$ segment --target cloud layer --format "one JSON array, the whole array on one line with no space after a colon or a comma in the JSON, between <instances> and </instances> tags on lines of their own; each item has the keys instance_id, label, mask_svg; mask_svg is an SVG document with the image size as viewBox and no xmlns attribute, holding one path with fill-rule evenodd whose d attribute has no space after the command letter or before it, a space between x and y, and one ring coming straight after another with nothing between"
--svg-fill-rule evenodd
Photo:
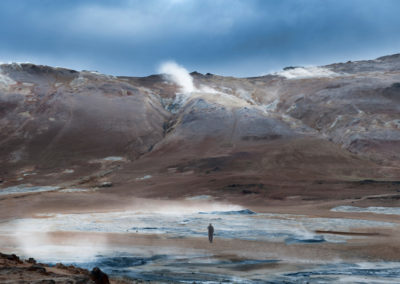
<instances>
[{"instance_id":1,"label":"cloud layer","mask_svg":"<svg viewBox=\"0 0 400 284\"><path fill-rule=\"evenodd\" d=\"M185 65L190 71L209 72L222 75L251 76L279 70L286 66L320 65L333 62L371 58L400 51L400 38L398 34L400 1L392 0L326 0L274 1L252 0L201 0L150 0L146 1L130 0L107 1L103 0L55 0L2 0L0 4L0 61L18 61L70 67L76 69L89 69L115 75L147 75L155 73L159 63L171 58Z\"/></svg>"}]
</instances>

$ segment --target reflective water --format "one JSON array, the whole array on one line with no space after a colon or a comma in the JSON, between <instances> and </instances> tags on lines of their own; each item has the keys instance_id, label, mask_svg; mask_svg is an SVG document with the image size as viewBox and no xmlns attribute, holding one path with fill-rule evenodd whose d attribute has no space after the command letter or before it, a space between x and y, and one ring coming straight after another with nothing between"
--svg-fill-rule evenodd
<instances>
[{"instance_id":1,"label":"reflective water","mask_svg":"<svg viewBox=\"0 0 400 284\"><path fill-rule=\"evenodd\" d=\"M95 261L77 264L83 267L90 269L95 266L101 267L106 272L111 275L122 275L129 278L151 281L169 281L175 283L219 283L224 282L233 283L399 283L400 277L400 263L387 262L337 263L324 265L310 264L308 268L299 267L299 271L287 272L272 272L268 269L280 264L279 260L270 259L262 260L221 260L205 255L167 255L163 254L147 257L120 253L113 256L97 255Z\"/></svg>"},{"instance_id":2,"label":"reflective water","mask_svg":"<svg viewBox=\"0 0 400 284\"><path fill-rule=\"evenodd\" d=\"M396 215L400 215L400 207L364 207L366 208L351 206L339 206L332 209L331 210L331 211L338 212L342 212L363 213L373 213L377 214Z\"/></svg>"},{"instance_id":3,"label":"reflective water","mask_svg":"<svg viewBox=\"0 0 400 284\"><path fill-rule=\"evenodd\" d=\"M339 282L358 283L396 283L391 281L400 280L400 263L381 262L377 263L345 263L339 260L332 264L322 264L310 259L308 264L276 259L239 259L219 258L209 252L199 250L187 251L174 248L134 248L128 249L108 246L106 241L95 244L89 239L84 242L79 239L79 246L71 247L53 243L51 238L42 237L35 239L35 232L54 232L63 231L96 232L162 235L167 238L207 238L207 226L211 222L215 229L215 239L230 239L253 240L261 242L282 242L289 246L295 244L319 245L328 242L343 244L352 237L326 234L317 234L316 230L327 231L347 231L358 228L394 227L394 223L355 219L335 218L312 218L300 215L280 214L262 214L246 209L233 210L232 206L218 206L209 210L190 210L186 211L161 209L157 212L136 211L78 214L44 214L36 216L37 218L15 219L0 224L0 235L12 234L19 243L20 248L28 256L32 256L43 262L51 263L62 262L66 264L75 264L90 269L97 265L110 274L145 280L178 282L185 283L215 283L226 282L249 283L335 283ZM280 272L272 269L282 264L295 266L292 272Z\"/></svg>"}]
</instances>

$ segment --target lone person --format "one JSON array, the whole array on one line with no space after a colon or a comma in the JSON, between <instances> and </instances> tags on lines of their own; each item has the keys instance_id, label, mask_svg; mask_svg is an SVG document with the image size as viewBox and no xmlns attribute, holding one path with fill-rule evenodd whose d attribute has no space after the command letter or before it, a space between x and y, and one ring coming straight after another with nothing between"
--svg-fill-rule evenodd
<instances>
[{"instance_id":1,"label":"lone person","mask_svg":"<svg viewBox=\"0 0 400 284\"><path fill-rule=\"evenodd\" d=\"M208 227L208 238L210 243L212 243L213 242L214 228L211 223L210 223Z\"/></svg>"}]
</instances>

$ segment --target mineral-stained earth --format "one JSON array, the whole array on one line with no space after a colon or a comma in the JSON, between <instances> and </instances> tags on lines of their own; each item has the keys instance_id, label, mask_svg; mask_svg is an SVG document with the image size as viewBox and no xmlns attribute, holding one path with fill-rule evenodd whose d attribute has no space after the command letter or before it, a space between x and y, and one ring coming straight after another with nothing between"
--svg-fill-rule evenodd
<instances>
[{"instance_id":1,"label":"mineral-stained earth","mask_svg":"<svg viewBox=\"0 0 400 284\"><path fill-rule=\"evenodd\" d=\"M30 64L2 64L0 70L0 251L34 258L50 266L59 262L76 265L90 270L97 265L114 279L132 281L218 283L224 281L241 283L320 282L398 283L400 279L400 101L400 53L371 60L340 63L317 67L288 67L279 72L260 77L238 78L193 72L189 74L189 89L173 74L154 75L146 77L115 77L88 71L78 71ZM215 243L208 243L207 227L211 222L215 229Z\"/></svg>"}]
</instances>

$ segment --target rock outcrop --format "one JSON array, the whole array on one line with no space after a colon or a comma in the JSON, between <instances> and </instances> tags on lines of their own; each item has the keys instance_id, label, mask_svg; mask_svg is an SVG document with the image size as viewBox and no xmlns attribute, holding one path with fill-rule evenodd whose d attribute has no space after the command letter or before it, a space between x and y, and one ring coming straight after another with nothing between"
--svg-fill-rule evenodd
<instances>
[{"instance_id":1,"label":"rock outcrop","mask_svg":"<svg viewBox=\"0 0 400 284\"><path fill-rule=\"evenodd\" d=\"M47 265L38 263L34 259L22 260L17 256L0 253L0 283L46 283L50 284L53 283L62 284L73 283L77 284L104 283L110 283L108 282L99 282L95 280L91 280L91 274L87 270L75 267L72 269L68 266L61 266L51 267ZM103 276L103 279L108 279L107 275L100 271Z\"/></svg>"}]
</instances>

